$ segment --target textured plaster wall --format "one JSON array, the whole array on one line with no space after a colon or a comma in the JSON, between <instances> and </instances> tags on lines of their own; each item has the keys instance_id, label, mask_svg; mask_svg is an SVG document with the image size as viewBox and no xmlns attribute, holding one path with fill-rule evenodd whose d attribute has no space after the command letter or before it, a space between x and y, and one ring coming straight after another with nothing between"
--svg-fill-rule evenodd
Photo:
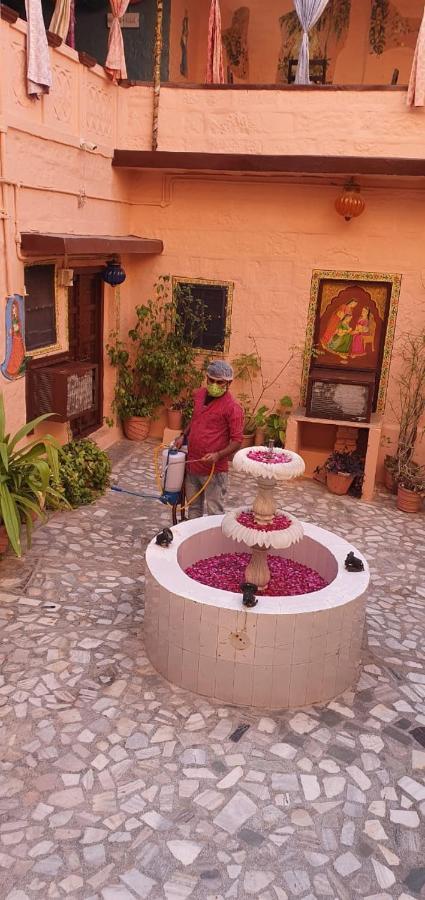
<instances>
[{"instance_id":1,"label":"textured plaster wall","mask_svg":"<svg viewBox=\"0 0 425 900\"><path fill-rule=\"evenodd\" d=\"M352 0L348 33L339 41L334 54L336 60L333 84L390 84L394 67L399 69L399 83L404 84L408 82L413 54L413 47L399 45L378 55L370 53L369 36L371 0ZM280 17L293 10L292 0L220 0L223 30L231 26L235 11L242 6L248 7L250 14L248 34L249 82L253 84L275 84L281 41ZM170 81L204 82L205 78L209 4L182 0L173 0L171 12L170 53ZM179 73L181 20L186 9L189 17L189 43L188 48L189 70L187 80ZM393 6L401 16L420 19L423 13L423 0L393 0Z\"/></svg>"},{"instance_id":2,"label":"textured plaster wall","mask_svg":"<svg viewBox=\"0 0 425 900\"><path fill-rule=\"evenodd\" d=\"M176 176L169 187L170 204L164 209L150 205L132 208L132 229L161 236L165 244L164 255L136 269L139 295L147 296L157 275L166 274L234 281L235 288L231 326L230 356L249 350L251 334L256 336L267 376L272 377L288 357L292 346L303 347L312 268L395 273L403 274L396 334L396 346L403 332L425 328L425 277L422 248L425 237L425 213L422 192L372 188L364 190L367 210L359 220L347 223L336 215L333 207L335 187L287 184L275 181L256 183L250 180L190 179ZM286 392L298 403L301 360L299 353L267 399L275 399ZM134 194L150 204L162 195L160 180L140 176L132 179ZM391 437L395 434L394 418L388 401L385 414L386 430ZM394 378L399 364L395 356L391 368L389 402L395 400Z\"/></svg>"},{"instance_id":3,"label":"textured plaster wall","mask_svg":"<svg viewBox=\"0 0 425 900\"><path fill-rule=\"evenodd\" d=\"M78 64L76 54L67 48L51 51L54 85L50 96L35 104L26 97L24 79L25 25L10 26L1 21L2 47L0 90L0 122L6 147L3 176L6 180L4 203L13 291L23 291L23 263L15 253L15 239L21 230L38 230L95 234L137 234L164 239L164 257L123 259L128 276L118 295L105 287L105 340L119 318L123 335L132 324L134 306L150 295L155 278L163 273L235 281L230 356L249 348L249 334L256 334L269 376L276 372L294 344L303 344L312 267L400 272L403 278L397 333L425 325L423 254L425 219L422 192L363 186L368 208L362 218L348 225L334 214L333 203L337 187L285 184L280 179L164 177L111 168L113 147L150 147L152 100L150 88L140 87L125 91L110 84L99 67L89 70ZM423 156L423 111L407 112L403 92L211 92L163 88L161 96L160 149L413 156ZM25 417L24 378L12 383L0 378L8 409L10 430L17 428ZM298 355L273 395L289 392L296 401L299 389L300 359ZM108 414L115 376L105 361L104 414ZM61 331L66 342L66 303L60 303ZM81 137L98 145L94 154L80 149ZM6 296L5 268L0 266L0 296ZM0 316L0 358L4 353L4 317ZM100 439L109 443L119 432L103 429ZM0 228L0 251L4 257L3 232ZM389 406L385 420L392 422Z\"/></svg>"}]
</instances>

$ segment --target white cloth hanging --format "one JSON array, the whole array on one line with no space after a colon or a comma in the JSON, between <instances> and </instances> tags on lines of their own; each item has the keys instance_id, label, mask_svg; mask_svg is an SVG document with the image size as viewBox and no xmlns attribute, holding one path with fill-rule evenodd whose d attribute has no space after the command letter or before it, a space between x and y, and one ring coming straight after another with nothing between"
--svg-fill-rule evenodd
<instances>
[{"instance_id":1,"label":"white cloth hanging","mask_svg":"<svg viewBox=\"0 0 425 900\"><path fill-rule=\"evenodd\" d=\"M66 41L70 25L71 9L71 0L56 0L56 4L49 27L49 30L53 33L59 35L63 41Z\"/></svg>"},{"instance_id":2,"label":"white cloth hanging","mask_svg":"<svg viewBox=\"0 0 425 900\"><path fill-rule=\"evenodd\" d=\"M295 79L295 83L300 84L310 84L309 67L309 32L319 19L323 12L329 0L293 0L295 9L299 18L303 33L298 56L298 62Z\"/></svg>"},{"instance_id":3,"label":"white cloth hanging","mask_svg":"<svg viewBox=\"0 0 425 900\"><path fill-rule=\"evenodd\" d=\"M45 93L49 93L52 81L49 50L42 12L41 0L25 0L27 23L27 91L29 96L39 98Z\"/></svg>"}]
</instances>

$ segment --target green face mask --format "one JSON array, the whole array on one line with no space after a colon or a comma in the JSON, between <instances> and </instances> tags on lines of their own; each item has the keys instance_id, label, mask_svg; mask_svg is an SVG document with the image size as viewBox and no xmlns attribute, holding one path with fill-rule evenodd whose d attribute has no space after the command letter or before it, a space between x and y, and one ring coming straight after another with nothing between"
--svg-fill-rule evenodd
<instances>
[{"instance_id":1,"label":"green face mask","mask_svg":"<svg viewBox=\"0 0 425 900\"><path fill-rule=\"evenodd\" d=\"M216 398L223 396L226 391L226 387L220 385L216 383L207 383L207 392L211 397Z\"/></svg>"}]
</instances>

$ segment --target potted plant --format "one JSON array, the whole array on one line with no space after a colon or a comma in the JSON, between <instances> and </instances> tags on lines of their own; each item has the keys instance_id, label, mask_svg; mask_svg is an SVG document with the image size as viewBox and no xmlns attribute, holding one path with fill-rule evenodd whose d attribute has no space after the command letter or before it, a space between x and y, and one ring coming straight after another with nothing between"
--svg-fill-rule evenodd
<instances>
[{"instance_id":1,"label":"potted plant","mask_svg":"<svg viewBox=\"0 0 425 900\"><path fill-rule=\"evenodd\" d=\"M52 482L58 482L60 448L54 438L48 435L36 438L20 447L21 442L42 422L50 416L47 414L39 417L26 424L13 435L7 434L3 398L0 394L0 552L4 552L9 542L17 557L22 556L21 530L23 523L26 528L27 542L30 547L34 520L38 518L45 520L46 516L44 509L46 503L55 507L66 504Z\"/></svg>"},{"instance_id":2,"label":"potted plant","mask_svg":"<svg viewBox=\"0 0 425 900\"><path fill-rule=\"evenodd\" d=\"M397 474L397 508L404 512L412 513L420 511L425 493L425 468L410 460L410 461L399 467Z\"/></svg>"},{"instance_id":3,"label":"potted plant","mask_svg":"<svg viewBox=\"0 0 425 900\"><path fill-rule=\"evenodd\" d=\"M70 507L76 507L90 503L104 494L110 482L111 464L109 456L93 441L89 439L72 440L62 448L59 459L59 481L57 487L58 491L63 495Z\"/></svg>"},{"instance_id":4,"label":"potted plant","mask_svg":"<svg viewBox=\"0 0 425 900\"><path fill-rule=\"evenodd\" d=\"M262 446L265 444L268 413L268 407L265 405L261 405L257 410L254 416L255 430L254 442L256 446Z\"/></svg>"},{"instance_id":5,"label":"potted plant","mask_svg":"<svg viewBox=\"0 0 425 900\"><path fill-rule=\"evenodd\" d=\"M364 462L356 451L350 452L342 452L334 451L328 458L324 465L326 472L326 483L329 491L334 494L341 495L347 494L354 481L355 478L362 478L364 471Z\"/></svg>"},{"instance_id":6,"label":"potted plant","mask_svg":"<svg viewBox=\"0 0 425 900\"><path fill-rule=\"evenodd\" d=\"M384 484L388 491L394 494L397 494L397 477L398 463L397 456L393 455L387 454L384 461Z\"/></svg>"},{"instance_id":7,"label":"potted plant","mask_svg":"<svg viewBox=\"0 0 425 900\"><path fill-rule=\"evenodd\" d=\"M386 468L393 470L395 481L399 481L401 476L408 482L416 470L414 463L412 470L411 464L418 441L422 439L424 433L423 420L425 412L425 328L417 334L405 334L402 340L399 352L399 373L396 378L398 393L397 403L391 405L399 423L399 433L397 449L395 456L391 461L386 457Z\"/></svg>"},{"instance_id":8,"label":"potted plant","mask_svg":"<svg viewBox=\"0 0 425 900\"><path fill-rule=\"evenodd\" d=\"M266 418L267 407L262 404L264 396L275 384L292 361L294 357L293 351L289 358L281 367L276 375L271 379L266 379L263 372L262 362L255 337L249 336L254 348L253 352L240 354L232 360L236 380L244 384L245 392L238 394L238 399L244 410L245 416L244 434L242 446L249 446L253 444L258 420L261 424L264 420L268 432L276 425L275 421L268 423L272 410ZM263 424L257 427L263 428ZM255 419L258 414L259 418ZM257 389L258 380L259 384Z\"/></svg>"},{"instance_id":9,"label":"potted plant","mask_svg":"<svg viewBox=\"0 0 425 900\"><path fill-rule=\"evenodd\" d=\"M286 395L278 401L277 410L267 416L266 425L266 439L273 441L274 445L283 447L285 443L287 424L288 418L293 405L290 397Z\"/></svg>"},{"instance_id":10,"label":"potted plant","mask_svg":"<svg viewBox=\"0 0 425 900\"><path fill-rule=\"evenodd\" d=\"M136 324L129 330L127 342L122 342L116 333L111 336L111 343L106 346L111 364L118 369L113 408L122 421L126 436L134 440L143 440L149 433L150 422L165 401L172 411L180 412L186 403L189 394L201 383L203 376L202 366L197 364L199 352L196 347L196 338L205 326L202 303L189 302L182 286L178 285L173 296L171 296L170 276L161 276L155 286L155 298L136 308Z\"/></svg>"}]
</instances>

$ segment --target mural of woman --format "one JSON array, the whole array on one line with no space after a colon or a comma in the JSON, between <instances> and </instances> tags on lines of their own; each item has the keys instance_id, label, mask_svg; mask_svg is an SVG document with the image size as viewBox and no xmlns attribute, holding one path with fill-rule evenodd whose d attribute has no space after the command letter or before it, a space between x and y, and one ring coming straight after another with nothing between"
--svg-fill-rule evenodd
<instances>
[{"instance_id":1,"label":"mural of woman","mask_svg":"<svg viewBox=\"0 0 425 900\"><path fill-rule=\"evenodd\" d=\"M347 362L351 347L353 336L353 331L351 325L352 317L352 313L350 312L343 317L334 335L328 345L328 350L331 352L341 356L343 361Z\"/></svg>"},{"instance_id":2,"label":"mural of woman","mask_svg":"<svg viewBox=\"0 0 425 900\"><path fill-rule=\"evenodd\" d=\"M16 294L7 298L6 307L6 347L5 358L0 369L5 378L9 380L14 380L24 375L26 351L25 353L23 314L23 297Z\"/></svg>"},{"instance_id":3,"label":"mural of woman","mask_svg":"<svg viewBox=\"0 0 425 900\"><path fill-rule=\"evenodd\" d=\"M345 316L354 313L354 310L357 306L357 300L352 299L337 309L331 316L323 334L320 339L320 343L325 350L331 349L329 345L336 334L341 323Z\"/></svg>"},{"instance_id":4,"label":"mural of woman","mask_svg":"<svg viewBox=\"0 0 425 900\"><path fill-rule=\"evenodd\" d=\"M371 342L367 338L373 338L376 326L375 321L370 309L363 307L360 318L359 318L353 332L353 339L351 349L351 357L357 357L366 355L366 344Z\"/></svg>"}]
</instances>

